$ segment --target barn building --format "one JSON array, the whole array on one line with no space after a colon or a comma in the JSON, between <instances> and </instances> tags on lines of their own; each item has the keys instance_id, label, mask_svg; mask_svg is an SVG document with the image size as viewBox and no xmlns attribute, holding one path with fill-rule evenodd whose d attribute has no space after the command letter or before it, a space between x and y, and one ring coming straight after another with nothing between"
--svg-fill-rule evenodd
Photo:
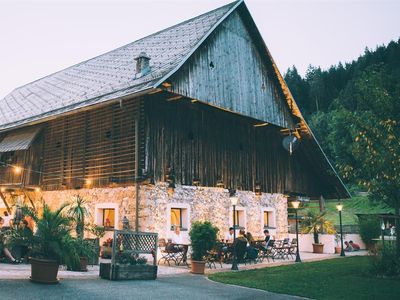
<instances>
[{"instance_id":1,"label":"barn building","mask_svg":"<svg viewBox=\"0 0 400 300\"><path fill-rule=\"evenodd\" d=\"M131 225L141 231L158 232L162 238L169 235L172 225L179 225L186 231L194 220L210 220L224 232L233 223L228 188L236 189L239 200L237 211L237 225L259 236L266 227L275 235L285 235L287 231L288 195L301 195L314 198L348 198L349 194L310 130L274 62L244 2L236 1L106 53L17 88L0 101L0 196L5 209L12 210L14 205L23 202L40 209L41 199L55 207L78 193L89 202L93 222L111 229L122 228L122 218L127 217Z\"/></svg>"}]
</instances>

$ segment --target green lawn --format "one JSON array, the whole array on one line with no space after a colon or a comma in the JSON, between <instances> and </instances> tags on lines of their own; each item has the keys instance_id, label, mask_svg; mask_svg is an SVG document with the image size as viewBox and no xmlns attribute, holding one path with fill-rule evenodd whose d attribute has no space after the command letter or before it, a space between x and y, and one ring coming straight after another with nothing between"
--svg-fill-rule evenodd
<instances>
[{"instance_id":1,"label":"green lawn","mask_svg":"<svg viewBox=\"0 0 400 300\"><path fill-rule=\"evenodd\" d=\"M394 211L383 203L377 202L371 202L367 197L363 196L355 196L350 199L347 199L341 202L344 206L342 213L342 219L343 225L354 225L358 224L358 219L356 215L357 213L362 214L366 214L389 213ZM336 225L339 225L339 217L338 213L336 209L337 201L331 200L327 200L325 204L327 212L327 219L331 221ZM319 209L319 206L317 202L313 201L305 205L305 208Z\"/></svg>"},{"instance_id":2,"label":"green lawn","mask_svg":"<svg viewBox=\"0 0 400 300\"><path fill-rule=\"evenodd\" d=\"M227 272L211 274L209 278L215 281L260 289L278 293L300 296L317 299L400 299L400 279L376 278L369 273L369 257L347 257L315 262L303 263L238 272Z\"/></svg>"}]
</instances>

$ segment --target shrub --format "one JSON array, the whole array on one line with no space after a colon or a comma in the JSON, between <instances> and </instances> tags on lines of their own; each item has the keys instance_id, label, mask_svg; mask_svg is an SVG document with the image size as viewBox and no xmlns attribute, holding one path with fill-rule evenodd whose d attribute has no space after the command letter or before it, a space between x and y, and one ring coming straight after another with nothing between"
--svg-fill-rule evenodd
<instances>
[{"instance_id":1,"label":"shrub","mask_svg":"<svg viewBox=\"0 0 400 300\"><path fill-rule=\"evenodd\" d=\"M391 276L391 277L400 275L400 258L396 254L396 249L392 243L386 243L384 249L381 244L377 249L376 254L371 256L372 264L372 273L378 276Z\"/></svg>"},{"instance_id":2,"label":"shrub","mask_svg":"<svg viewBox=\"0 0 400 300\"><path fill-rule=\"evenodd\" d=\"M359 220L358 221L359 225L360 235L363 241L368 245L372 244L372 239L379 237L381 232L380 227L380 222L378 217L376 216L369 215L367 216L359 216Z\"/></svg>"},{"instance_id":3,"label":"shrub","mask_svg":"<svg viewBox=\"0 0 400 300\"><path fill-rule=\"evenodd\" d=\"M189 234L190 236L192 247L192 259L195 261L202 261L204 256L207 255L207 251L209 251L214 248L217 240L217 236L219 229L214 226L208 221L202 222L196 221L192 226Z\"/></svg>"}]
</instances>

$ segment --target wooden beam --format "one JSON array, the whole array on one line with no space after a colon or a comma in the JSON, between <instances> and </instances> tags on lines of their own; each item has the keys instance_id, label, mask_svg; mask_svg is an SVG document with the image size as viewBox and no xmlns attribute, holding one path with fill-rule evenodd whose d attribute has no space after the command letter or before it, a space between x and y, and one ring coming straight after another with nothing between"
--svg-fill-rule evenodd
<instances>
[{"instance_id":1,"label":"wooden beam","mask_svg":"<svg viewBox=\"0 0 400 300\"><path fill-rule=\"evenodd\" d=\"M11 214L11 210L9 206L3 193L0 191L0 197L4 203L6 207L8 213Z\"/></svg>"},{"instance_id":2,"label":"wooden beam","mask_svg":"<svg viewBox=\"0 0 400 300\"><path fill-rule=\"evenodd\" d=\"M32 199L30 198L25 189L23 189L23 192L26 197L27 197L31 204L34 210L36 211L36 208Z\"/></svg>"}]
</instances>

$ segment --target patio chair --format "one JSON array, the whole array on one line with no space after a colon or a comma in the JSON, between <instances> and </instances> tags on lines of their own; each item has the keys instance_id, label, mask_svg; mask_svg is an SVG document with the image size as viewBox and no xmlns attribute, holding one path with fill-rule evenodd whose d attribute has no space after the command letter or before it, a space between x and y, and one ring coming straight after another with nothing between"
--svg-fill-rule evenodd
<instances>
[{"instance_id":1,"label":"patio chair","mask_svg":"<svg viewBox=\"0 0 400 300\"><path fill-rule=\"evenodd\" d=\"M295 238L293 238L289 247L289 251L288 253L291 257L293 260L293 255L296 256L297 248L297 239Z\"/></svg>"},{"instance_id":2,"label":"patio chair","mask_svg":"<svg viewBox=\"0 0 400 300\"><path fill-rule=\"evenodd\" d=\"M158 246L160 250L161 256L161 257L158 261L158 265L163 259L165 264L166 262L170 267L170 263L171 261L177 264L181 260L182 252L178 252L172 247L170 246L173 244L166 242L165 238L161 238L160 240L159 238Z\"/></svg>"},{"instance_id":3,"label":"patio chair","mask_svg":"<svg viewBox=\"0 0 400 300\"><path fill-rule=\"evenodd\" d=\"M238 263L242 263L246 264L246 255L247 241L245 240L241 240L237 239L235 242L236 252L236 258Z\"/></svg>"}]
</instances>

